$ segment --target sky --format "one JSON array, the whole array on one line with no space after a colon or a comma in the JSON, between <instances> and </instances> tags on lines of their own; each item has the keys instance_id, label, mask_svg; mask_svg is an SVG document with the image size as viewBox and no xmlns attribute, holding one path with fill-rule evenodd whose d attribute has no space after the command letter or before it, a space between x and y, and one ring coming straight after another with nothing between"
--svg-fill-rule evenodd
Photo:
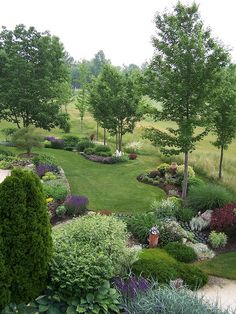
<instances>
[{"instance_id":1,"label":"sky","mask_svg":"<svg viewBox=\"0 0 236 314\"><path fill-rule=\"evenodd\" d=\"M76 60L91 59L98 50L103 50L107 58L111 60L114 65L127 65L131 63L139 65L148 60L152 57L154 51L151 42L151 36L155 34L154 17L156 12L163 12L165 8L170 9L178 2L174 0L6 0L8 1L0 0L1 5L0 16L0 25L5 25L8 29L12 29L18 24L24 24L27 26L33 26L39 31L49 30L51 34L59 37L68 53ZM210 27L214 36L222 41L226 47L230 48L232 56L234 62L236 62L236 37L234 33L236 30L236 21L235 17L236 7L236 0L198 0L195 2L200 5L199 10L205 25ZM191 3L191 1L183 0L182 3Z\"/></svg>"}]
</instances>

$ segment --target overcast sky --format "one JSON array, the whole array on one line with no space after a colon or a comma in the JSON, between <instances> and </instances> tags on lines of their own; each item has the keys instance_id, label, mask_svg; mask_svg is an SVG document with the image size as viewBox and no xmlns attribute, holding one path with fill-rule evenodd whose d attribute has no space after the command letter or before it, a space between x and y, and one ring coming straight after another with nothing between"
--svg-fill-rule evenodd
<instances>
[{"instance_id":1,"label":"overcast sky","mask_svg":"<svg viewBox=\"0 0 236 314\"><path fill-rule=\"evenodd\" d=\"M1 5L0 12L0 24L12 29L16 25L22 23L28 26L35 26L37 30L41 31L48 30L53 34L60 38L69 54L77 60L84 59L90 59L99 50L103 50L107 58L111 59L113 64L118 65L133 63L140 65L152 56L153 50L151 43L151 36L155 33L155 29L153 21L156 11L162 12L166 8L170 8L178 1L172 0L6 0L8 1L0 0ZM236 0L198 0L197 3L200 4L200 12L206 26L210 26L215 37L221 39L224 44L232 49L232 55L235 62L236 60L236 20L235 16L236 8ZM191 3L191 1L184 1L184 3Z\"/></svg>"}]
</instances>

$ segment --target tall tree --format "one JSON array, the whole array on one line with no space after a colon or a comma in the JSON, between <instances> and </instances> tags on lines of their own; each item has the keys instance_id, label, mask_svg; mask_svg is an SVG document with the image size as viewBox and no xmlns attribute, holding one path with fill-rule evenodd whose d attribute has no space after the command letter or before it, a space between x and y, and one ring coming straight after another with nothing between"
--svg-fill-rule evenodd
<instances>
[{"instance_id":1,"label":"tall tree","mask_svg":"<svg viewBox=\"0 0 236 314\"><path fill-rule=\"evenodd\" d=\"M91 61L91 71L93 76L98 77L98 76L101 72L105 64L110 64L110 60L106 59L105 54L103 51L104 50L99 50L95 55L93 59Z\"/></svg>"},{"instance_id":2,"label":"tall tree","mask_svg":"<svg viewBox=\"0 0 236 314\"><path fill-rule=\"evenodd\" d=\"M196 128L199 126L203 127L207 125L207 117L210 109L206 101L209 91L213 88L215 79L215 74L228 63L228 55L222 47L212 38L209 29L205 30L198 12L198 7L195 3L188 7L178 2L173 12L161 14L157 14L155 21L157 31L157 35L153 39L153 44L156 50L150 67L156 81L156 93L153 95L157 100L162 102L162 110L155 113L155 118L168 121L172 121L176 123L176 128L168 128L165 132L154 128L146 130L145 136L151 140L155 145L160 145L163 152L169 154L184 153L184 177L182 189L182 198L186 198L187 190L189 153L195 149L195 144L207 134L207 128L196 135Z\"/></svg>"},{"instance_id":3,"label":"tall tree","mask_svg":"<svg viewBox=\"0 0 236 314\"><path fill-rule=\"evenodd\" d=\"M90 103L92 108L92 112L95 118L103 128L108 130L112 135L116 135L117 141L117 147L121 152L123 135L128 132L132 132L137 121L140 120L141 116L139 109L139 101L140 97L132 80L128 76L123 74L113 66L109 65L105 65L102 72L92 85L90 92Z\"/></svg>"},{"instance_id":4,"label":"tall tree","mask_svg":"<svg viewBox=\"0 0 236 314\"><path fill-rule=\"evenodd\" d=\"M76 107L79 111L81 123L81 132L83 132L83 122L84 116L88 108L89 103L88 100L88 86L89 70L88 65L86 61L83 61L83 62L79 64L79 83L80 89L79 87L77 98L76 96L76 101L75 105Z\"/></svg>"},{"instance_id":5,"label":"tall tree","mask_svg":"<svg viewBox=\"0 0 236 314\"><path fill-rule=\"evenodd\" d=\"M222 177L223 160L224 150L227 150L232 141L236 136L236 70L235 66L230 66L219 73L219 82L217 87L211 95L210 101L212 102L214 110L212 116L212 131L216 136L216 140L212 144L217 147L220 151L219 172L219 179L223 178Z\"/></svg>"},{"instance_id":6,"label":"tall tree","mask_svg":"<svg viewBox=\"0 0 236 314\"><path fill-rule=\"evenodd\" d=\"M57 117L60 107L59 86L68 79L68 75L63 46L57 37L51 36L48 32L40 33L33 27L27 28L23 25L17 25L13 31L3 28L0 34L0 61L1 65L0 78L0 118L16 123L19 128L22 123L25 128L31 125L49 130L57 124Z\"/></svg>"}]
</instances>

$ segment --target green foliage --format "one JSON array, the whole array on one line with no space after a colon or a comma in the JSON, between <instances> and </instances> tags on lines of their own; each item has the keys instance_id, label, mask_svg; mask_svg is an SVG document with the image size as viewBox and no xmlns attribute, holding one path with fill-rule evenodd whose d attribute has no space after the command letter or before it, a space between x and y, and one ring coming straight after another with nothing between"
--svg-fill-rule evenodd
<instances>
[{"instance_id":1,"label":"green foliage","mask_svg":"<svg viewBox=\"0 0 236 314\"><path fill-rule=\"evenodd\" d=\"M183 222L190 222L190 220L194 217L196 213L195 212L192 208L180 207L175 211L175 216L178 221Z\"/></svg>"},{"instance_id":2,"label":"green foliage","mask_svg":"<svg viewBox=\"0 0 236 314\"><path fill-rule=\"evenodd\" d=\"M202 179L195 177L192 177L188 178L188 187L191 188L193 186L197 186L204 185L204 181Z\"/></svg>"},{"instance_id":3,"label":"green foliage","mask_svg":"<svg viewBox=\"0 0 236 314\"><path fill-rule=\"evenodd\" d=\"M211 231L210 235L209 233L209 237L208 239L212 247L215 249L222 247L224 247L227 243L227 239L228 239L227 235L223 232L216 233L218 232L215 231Z\"/></svg>"},{"instance_id":4,"label":"green foliage","mask_svg":"<svg viewBox=\"0 0 236 314\"><path fill-rule=\"evenodd\" d=\"M58 217L62 217L66 214L67 210L64 205L61 205L57 207L56 210L56 214Z\"/></svg>"},{"instance_id":5,"label":"green foliage","mask_svg":"<svg viewBox=\"0 0 236 314\"><path fill-rule=\"evenodd\" d=\"M64 50L62 45L57 37L51 36L48 32L40 33L33 27L26 28L24 25L17 25L13 31L9 30L4 27L0 34L0 58L1 64L0 83L1 107L0 118L19 125L22 123L25 128L31 125L49 130L58 125L57 118L61 103L61 94L62 83L66 81L68 77L64 59Z\"/></svg>"},{"instance_id":6,"label":"green foliage","mask_svg":"<svg viewBox=\"0 0 236 314\"><path fill-rule=\"evenodd\" d=\"M16 146L17 148L21 149L25 149L29 155L31 152L33 147L37 147L41 148L42 146L41 141L42 143L42 139L41 136L37 134L35 129L31 127L29 128L24 128L20 129L16 132L14 134L12 137L12 141Z\"/></svg>"},{"instance_id":7,"label":"green foliage","mask_svg":"<svg viewBox=\"0 0 236 314\"><path fill-rule=\"evenodd\" d=\"M53 172L46 172L44 176L42 178L43 181L55 180L57 177Z\"/></svg>"},{"instance_id":8,"label":"green foliage","mask_svg":"<svg viewBox=\"0 0 236 314\"><path fill-rule=\"evenodd\" d=\"M164 247L165 251L166 251L179 262L190 263L196 260L197 259L197 255L193 249L192 248L181 243L175 242L173 242L168 244Z\"/></svg>"},{"instance_id":9,"label":"green foliage","mask_svg":"<svg viewBox=\"0 0 236 314\"><path fill-rule=\"evenodd\" d=\"M142 314L146 313L151 314L175 314L179 313L184 314L200 314L229 314L232 312L229 310L222 310L218 303L214 304L208 302L204 297L192 292L185 288L178 289L174 288L171 288L167 286L163 287L154 287L148 290L147 293L139 295L132 299L125 300L125 307L129 313Z\"/></svg>"},{"instance_id":10,"label":"green foliage","mask_svg":"<svg viewBox=\"0 0 236 314\"><path fill-rule=\"evenodd\" d=\"M46 199L47 198L51 197L54 199L59 201L65 199L68 193L68 189L65 183L61 180L55 180L51 181L47 181L43 183L43 191Z\"/></svg>"},{"instance_id":11,"label":"green foliage","mask_svg":"<svg viewBox=\"0 0 236 314\"><path fill-rule=\"evenodd\" d=\"M170 166L170 165L166 163L164 163L160 164L157 168L157 170L163 175L165 175L165 173L169 172Z\"/></svg>"},{"instance_id":12,"label":"green foliage","mask_svg":"<svg viewBox=\"0 0 236 314\"><path fill-rule=\"evenodd\" d=\"M56 126L57 126L61 129L66 133L70 133L71 125L70 121L70 117L68 113L62 112L61 112L57 114L56 121Z\"/></svg>"},{"instance_id":13,"label":"green foliage","mask_svg":"<svg viewBox=\"0 0 236 314\"><path fill-rule=\"evenodd\" d=\"M209 228L210 222L204 219L200 216L196 217L193 217L190 222L190 224L191 230L202 231L202 230L207 228L208 226Z\"/></svg>"},{"instance_id":14,"label":"green foliage","mask_svg":"<svg viewBox=\"0 0 236 314\"><path fill-rule=\"evenodd\" d=\"M0 155L3 156L10 157L8 156L15 157L15 154L13 152L5 150L0 149Z\"/></svg>"},{"instance_id":15,"label":"green foliage","mask_svg":"<svg viewBox=\"0 0 236 314\"><path fill-rule=\"evenodd\" d=\"M93 147L87 147L89 148L85 148L84 151L85 154L90 155L95 154L95 148Z\"/></svg>"},{"instance_id":16,"label":"green foliage","mask_svg":"<svg viewBox=\"0 0 236 314\"><path fill-rule=\"evenodd\" d=\"M1 253L6 269L6 286L9 282L10 301L16 303L27 302L39 295L45 287L47 279L48 265L51 259L52 252L51 229L48 212L42 190L42 187L38 177L32 172L20 170L12 170L12 175L6 178L0 186L0 239L2 239L1 248Z\"/></svg>"},{"instance_id":17,"label":"green foliage","mask_svg":"<svg viewBox=\"0 0 236 314\"><path fill-rule=\"evenodd\" d=\"M170 280L182 278L184 282L190 289L194 289L202 287L207 281L207 276L199 269L195 266L189 265L182 263L178 262L165 251L161 249L144 249L139 255L139 260L135 262L133 266L133 270L137 275L141 275L147 278L151 278L158 281L158 283L162 284L168 284Z\"/></svg>"},{"instance_id":18,"label":"green foliage","mask_svg":"<svg viewBox=\"0 0 236 314\"><path fill-rule=\"evenodd\" d=\"M67 135L63 137L64 143L64 147L65 149L70 148L77 148L78 143L79 139L77 136Z\"/></svg>"},{"instance_id":19,"label":"green foliage","mask_svg":"<svg viewBox=\"0 0 236 314\"><path fill-rule=\"evenodd\" d=\"M143 213L139 214L133 215L131 217L127 219L127 225L128 229L142 244L146 244L148 239L149 231L154 225L158 223L157 219L153 213Z\"/></svg>"},{"instance_id":20,"label":"green foliage","mask_svg":"<svg viewBox=\"0 0 236 314\"><path fill-rule=\"evenodd\" d=\"M105 216L95 215L93 216L85 216L79 219L74 220L69 223L54 229L53 237L54 243L54 257L51 266L51 279L53 287L65 296L77 296L95 290L103 284L104 280L108 280L115 276L120 274L125 268L129 266L134 254L126 246L127 234L125 228L125 224L112 216Z\"/></svg>"},{"instance_id":21,"label":"green foliage","mask_svg":"<svg viewBox=\"0 0 236 314\"><path fill-rule=\"evenodd\" d=\"M111 152L111 148L108 146L103 145L99 145L95 147L95 151L98 152Z\"/></svg>"},{"instance_id":22,"label":"green foliage","mask_svg":"<svg viewBox=\"0 0 236 314\"><path fill-rule=\"evenodd\" d=\"M175 212L179 209L180 205L178 203L178 198L172 197L170 198L164 199L160 201L155 201L151 204L151 208L150 208L155 214L158 219L170 217L175 217ZM177 201L174 200L176 199Z\"/></svg>"},{"instance_id":23,"label":"green foliage","mask_svg":"<svg viewBox=\"0 0 236 314\"><path fill-rule=\"evenodd\" d=\"M177 168L176 172L177 174L178 175L183 178L184 176L184 165L178 165ZM193 178L195 177L195 173L192 167L190 166L188 166L188 180Z\"/></svg>"},{"instance_id":24,"label":"green foliage","mask_svg":"<svg viewBox=\"0 0 236 314\"><path fill-rule=\"evenodd\" d=\"M86 148L94 148L95 146L94 142L93 144L89 139L82 139L78 142L77 149L79 152L83 152Z\"/></svg>"},{"instance_id":25,"label":"green foliage","mask_svg":"<svg viewBox=\"0 0 236 314\"><path fill-rule=\"evenodd\" d=\"M209 30L205 30L201 19L198 12L198 6L194 3L191 5L187 6L178 2L172 12L158 13L155 18L155 22L157 30L156 36L153 40L153 45L155 49L155 54L148 70L147 75L152 84L149 88L149 93L152 98L162 102L162 106L161 110L156 110L154 118L158 120L171 121L177 124L175 128L168 128L164 131L156 128L147 128L143 136L149 139L154 145L159 147L164 154L173 155L184 153L185 157L185 165L188 166L188 158L189 152L193 151L196 147L196 143L200 141L208 132L209 118L214 110L212 107L206 105L211 89L215 87L215 76L229 61L228 53L213 39ZM185 174L183 186L183 198L186 198L187 188L187 173ZM204 127L201 133L195 133L196 127Z\"/></svg>"},{"instance_id":26,"label":"green foliage","mask_svg":"<svg viewBox=\"0 0 236 314\"><path fill-rule=\"evenodd\" d=\"M5 135L5 139L7 143L11 138L11 137L17 130L17 128L9 127L10 128L5 128L0 131Z\"/></svg>"},{"instance_id":27,"label":"green foliage","mask_svg":"<svg viewBox=\"0 0 236 314\"><path fill-rule=\"evenodd\" d=\"M229 203L234 200L233 196L227 189L222 186L214 184L206 184L204 185L194 186L190 188L187 199L187 204L191 207L197 210L205 211L205 210L218 208L222 207L226 204Z\"/></svg>"},{"instance_id":28,"label":"green foliage","mask_svg":"<svg viewBox=\"0 0 236 314\"><path fill-rule=\"evenodd\" d=\"M36 166L40 164L57 165L55 158L55 157L45 154L40 154L38 155L33 157L32 161Z\"/></svg>"},{"instance_id":29,"label":"green foliage","mask_svg":"<svg viewBox=\"0 0 236 314\"><path fill-rule=\"evenodd\" d=\"M110 65L105 65L101 73L96 80L95 79L90 90L90 97L91 110L94 117L104 129L106 129L112 134L117 136L118 143L117 141L119 151L121 151L122 145L122 136L127 133L132 133L136 122L139 121L142 115L139 111L139 102L140 96L135 85L130 77L121 73L118 69Z\"/></svg>"}]
</instances>

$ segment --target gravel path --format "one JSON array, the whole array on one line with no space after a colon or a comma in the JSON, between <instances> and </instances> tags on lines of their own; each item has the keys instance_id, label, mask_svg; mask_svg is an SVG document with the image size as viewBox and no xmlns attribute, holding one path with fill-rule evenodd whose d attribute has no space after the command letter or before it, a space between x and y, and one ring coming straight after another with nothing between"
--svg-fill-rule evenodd
<instances>
[{"instance_id":1,"label":"gravel path","mask_svg":"<svg viewBox=\"0 0 236 314\"><path fill-rule=\"evenodd\" d=\"M236 312L236 280L232 280L221 278L211 276L207 285L202 288L202 289L198 290L198 293L203 295L204 297L212 302L214 302L218 301L222 308L226 309L229 307Z\"/></svg>"},{"instance_id":2,"label":"gravel path","mask_svg":"<svg viewBox=\"0 0 236 314\"><path fill-rule=\"evenodd\" d=\"M11 171L9 170L1 170L0 168L0 183L3 182L5 178L11 174Z\"/></svg>"}]
</instances>

